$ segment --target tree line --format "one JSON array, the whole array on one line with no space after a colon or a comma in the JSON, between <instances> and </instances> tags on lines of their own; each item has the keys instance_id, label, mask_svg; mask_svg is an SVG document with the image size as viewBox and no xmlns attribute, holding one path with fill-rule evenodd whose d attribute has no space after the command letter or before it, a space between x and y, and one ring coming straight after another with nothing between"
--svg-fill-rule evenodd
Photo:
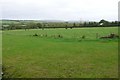
<instances>
[{"instance_id":1,"label":"tree line","mask_svg":"<svg viewBox=\"0 0 120 80\"><path fill-rule=\"evenodd\" d=\"M17 23L12 22L10 23L3 23L2 26L2 30L9 30L22 29L26 29L24 30L31 29L40 29L44 30L46 28L66 28L64 29L72 28L70 29L74 28L89 27L113 27L120 26L120 22L118 21L114 21L110 22L103 19L98 22L91 22L93 21L85 22L36 22L32 21L28 22L22 21L23 22L19 21L19 23L17 20Z\"/></svg>"}]
</instances>

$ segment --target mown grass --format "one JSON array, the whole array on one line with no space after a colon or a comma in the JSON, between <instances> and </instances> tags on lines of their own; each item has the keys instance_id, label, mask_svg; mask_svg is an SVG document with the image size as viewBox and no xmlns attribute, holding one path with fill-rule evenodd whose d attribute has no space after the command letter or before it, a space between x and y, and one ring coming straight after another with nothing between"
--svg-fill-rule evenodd
<instances>
[{"instance_id":1,"label":"mown grass","mask_svg":"<svg viewBox=\"0 0 120 80\"><path fill-rule=\"evenodd\" d=\"M6 77L15 78L65 78L114 78L118 77L118 40L116 39L107 39L103 40L96 38L96 33L99 34L99 38L101 36L109 35L107 34L113 33L118 34L118 28L114 28L112 27L110 28L91 28L71 29L57 29L37 30L33 30L23 31L25 30L5 31L3 33L3 48L2 46L3 54L3 64L4 68L5 68L3 77L8 78ZM58 38L50 37L53 35L61 35L64 37L62 38ZM39 35L47 34L47 37L33 36L35 33ZM86 38L81 40L81 36L83 36L84 34Z\"/></svg>"}]
</instances>

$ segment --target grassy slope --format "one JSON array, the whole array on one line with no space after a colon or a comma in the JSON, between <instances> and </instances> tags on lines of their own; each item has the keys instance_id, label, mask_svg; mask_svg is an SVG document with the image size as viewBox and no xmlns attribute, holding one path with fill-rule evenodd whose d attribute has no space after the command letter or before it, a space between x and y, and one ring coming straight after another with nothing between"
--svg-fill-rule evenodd
<instances>
[{"instance_id":1,"label":"grassy slope","mask_svg":"<svg viewBox=\"0 0 120 80\"><path fill-rule=\"evenodd\" d=\"M112 78L113 77L117 77L118 63L118 44L117 40L96 40L96 34L97 32L100 36L107 35L112 32L117 33L117 28L90 28L92 29L86 28L87 29L82 28L84 29L69 29L67 30L63 29L43 30L17 31L7 31L3 32L3 64L6 68L4 77L31 77L31 78L36 77L66 77L93 78L97 77L101 78L108 77ZM44 38L28 36L36 33L39 34L47 34L49 37ZM59 39L49 38L52 34L53 36L55 34L61 34L63 37L63 39ZM82 41L79 41L82 35L86 35L86 39Z\"/></svg>"}]
</instances>

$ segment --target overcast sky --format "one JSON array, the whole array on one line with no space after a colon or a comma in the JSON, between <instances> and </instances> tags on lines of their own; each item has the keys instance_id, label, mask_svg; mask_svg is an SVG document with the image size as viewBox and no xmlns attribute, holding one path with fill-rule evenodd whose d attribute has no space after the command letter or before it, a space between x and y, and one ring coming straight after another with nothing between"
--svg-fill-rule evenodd
<instances>
[{"instance_id":1,"label":"overcast sky","mask_svg":"<svg viewBox=\"0 0 120 80\"><path fill-rule=\"evenodd\" d=\"M2 16L3 19L29 19L46 20L85 20L94 21L98 21L102 19L111 20L109 21L118 20L118 1L120 0L0 0L0 4L2 9Z\"/></svg>"}]
</instances>

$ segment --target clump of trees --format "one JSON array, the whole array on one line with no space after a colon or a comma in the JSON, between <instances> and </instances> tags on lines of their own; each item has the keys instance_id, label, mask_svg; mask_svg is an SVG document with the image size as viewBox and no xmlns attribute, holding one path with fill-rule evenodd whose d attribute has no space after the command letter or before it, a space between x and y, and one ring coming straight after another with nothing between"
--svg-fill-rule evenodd
<instances>
[{"instance_id":1,"label":"clump of trees","mask_svg":"<svg viewBox=\"0 0 120 80\"><path fill-rule=\"evenodd\" d=\"M119 38L119 35L112 33L106 36L100 37L100 39L108 39Z\"/></svg>"}]
</instances>

